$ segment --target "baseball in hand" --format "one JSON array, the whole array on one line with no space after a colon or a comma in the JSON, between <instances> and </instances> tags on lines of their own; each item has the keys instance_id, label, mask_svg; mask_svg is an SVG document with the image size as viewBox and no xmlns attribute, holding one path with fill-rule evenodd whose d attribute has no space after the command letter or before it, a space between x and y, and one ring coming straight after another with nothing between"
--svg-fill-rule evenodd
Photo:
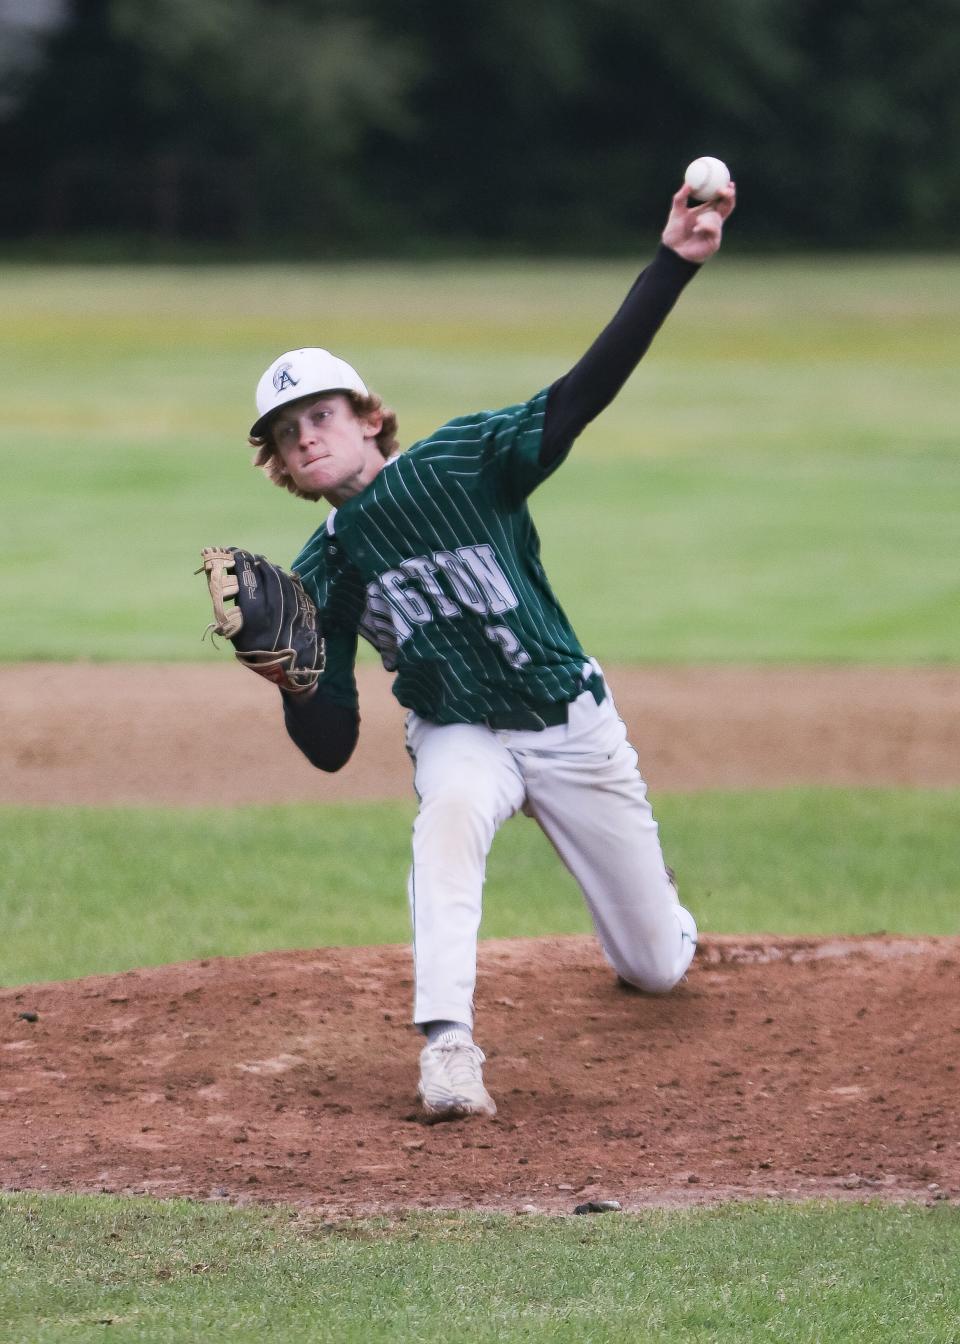
<instances>
[{"instance_id":1,"label":"baseball in hand","mask_svg":"<svg viewBox=\"0 0 960 1344\"><path fill-rule=\"evenodd\" d=\"M711 200L731 182L730 173L725 163L717 158L709 156L703 156L690 163L686 170L684 179L686 187L694 198L701 201Z\"/></svg>"}]
</instances>

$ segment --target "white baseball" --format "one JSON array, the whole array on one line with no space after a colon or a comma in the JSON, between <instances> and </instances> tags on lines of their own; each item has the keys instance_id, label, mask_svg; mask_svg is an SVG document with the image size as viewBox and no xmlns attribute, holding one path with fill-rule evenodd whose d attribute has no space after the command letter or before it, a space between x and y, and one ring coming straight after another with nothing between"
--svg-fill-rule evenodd
<instances>
[{"instance_id":1,"label":"white baseball","mask_svg":"<svg viewBox=\"0 0 960 1344\"><path fill-rule=\"evenodd\" d=\"M690 163L685 172L684 181L691 195L697 200L706 201L713 199L718 193L729 185L731 179L729 170L724 162L715 157L703 156Z\"/></svg>"}]
</instances>

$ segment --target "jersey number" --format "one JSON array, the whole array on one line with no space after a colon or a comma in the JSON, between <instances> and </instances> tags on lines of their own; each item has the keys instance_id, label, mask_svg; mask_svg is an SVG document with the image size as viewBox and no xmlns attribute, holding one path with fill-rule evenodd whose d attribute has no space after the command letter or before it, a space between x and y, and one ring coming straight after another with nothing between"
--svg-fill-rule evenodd
<instances>
[{"instance_id":1,"label":"jersey number","mask_svg":"<svg viewBox=\"0 0 960 1344\"><path fill-rule=\"evenodd\" d=\"M505 660L512 668L519 669L530 662L530 655L523 649L514 633L507 626L500 624L495 625L489 624L483 627L485 635L494 643L498 644Z\"/></svg>"}]
</instances>

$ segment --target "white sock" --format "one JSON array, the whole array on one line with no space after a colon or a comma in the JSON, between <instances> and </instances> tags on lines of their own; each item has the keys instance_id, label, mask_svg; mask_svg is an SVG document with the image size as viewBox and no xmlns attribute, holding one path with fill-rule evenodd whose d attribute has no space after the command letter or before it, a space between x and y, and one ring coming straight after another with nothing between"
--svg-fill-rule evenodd
<instances>
[{"instance_id":1,"label":"white sock","mask_svg":"<svg viewBox=\"0 0 960 1344\"><path fill-rule=\"evenodd\" d=\"M423 1024L423 1030L429 1044L452 1043L465 1038L468 1042L472 1042L472 1030L468 1025L457 1021L439 1020Z\"/></svg>"}]
</instances>

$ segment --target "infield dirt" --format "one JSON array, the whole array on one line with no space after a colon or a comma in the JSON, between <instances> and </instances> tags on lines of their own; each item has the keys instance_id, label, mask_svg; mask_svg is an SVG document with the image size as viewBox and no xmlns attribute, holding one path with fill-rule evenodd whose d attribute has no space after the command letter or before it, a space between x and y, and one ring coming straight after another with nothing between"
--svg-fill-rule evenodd
<instances>
[{"instance_id":1,"label":"infield dirt","mask_svg":"<svg viewBox=\"0 0 960 1344\"><path fill-rule=\"evenodd\" d=\"M589 937L482 943L478 1011L488 1084L501 1109L496 1120L424 1125L414 1104L418 1039L409 1025L410 959L404 946L271 953L0 991L0 1184L8 1189L140 1192L236 1200L283 1200L340 1215L419 1206L568 1210L589 1199L615 1198L626 1208L759 1196L960 1199L960 1149L956 1129L960 940L718 938L707 934L687 981L663 999L622 991ZM401 715L374 669L365 670L363 750L342 777L329 780L304 767L284 741L271 691L231 668L43 666L0 669L4 722L0 755L0 799L24 803L218 803L389 796L408 792L410 769L402 750ZM748 787L824 782L945 786L960 783L960 674L950 670L617 670L610 677L653 788Z\"/></svg>"},{"instance_id":2,"label":"infield dirt","mask_svg":"<svg viewBox=\"0 0 960 1344\"><path fill-rule=\"evenodd\" d=\"M403 746L403 711L390 693L388 677L370 664L359 668L362 725L358 752L343 771L331 777L313 769L286 738L274 688L240 671L226 652L208 665L26 664L0 667L0 803L217 805L411 796L411 767ZM942 787L960 784L960 670L952 668L615 668L608 676L651 790L758 788L806 784Z\"/></svg>"}]
</instances>

